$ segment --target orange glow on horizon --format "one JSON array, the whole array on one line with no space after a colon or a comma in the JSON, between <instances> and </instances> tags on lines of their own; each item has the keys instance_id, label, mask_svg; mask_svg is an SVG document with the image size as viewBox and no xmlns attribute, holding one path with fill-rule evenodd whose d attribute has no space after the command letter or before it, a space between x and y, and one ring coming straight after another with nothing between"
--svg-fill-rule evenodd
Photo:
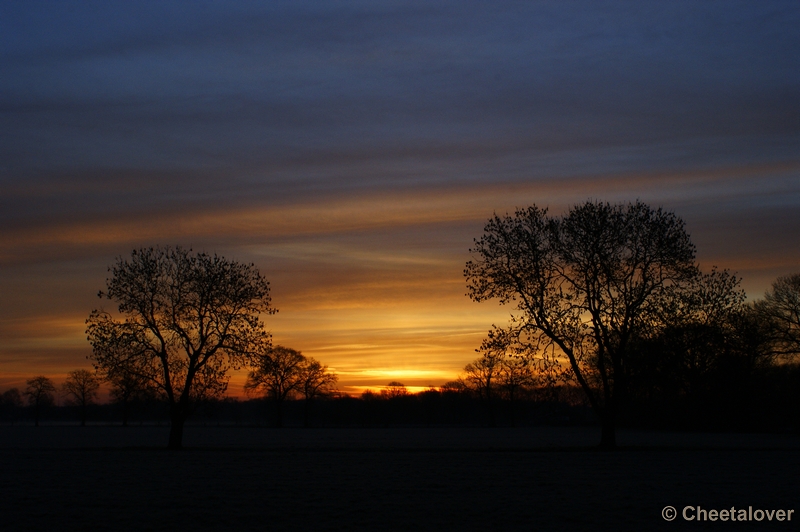
<instances>
[{"instance_id":1,"label":"orange glow on horizon","mask_svg":"<svg viewBox=\"0 0 800 532\"><path fill-rule=\"evenodd\" d=\"M40 373L57 378L76 368L91 368L84 321L93 308L114 305L96 298L97 290L103 289L108 266L135 246L178 243L255 264L271 283L273 303L280 313L263 318L276 344L286 345L320 361L339 374L341 390L379 389L394 379L414 388L437 386L456 377L463 367L478 356L475 350L492 324L505 325L513 305L502 307L495 302L475 303L468 299L462 272L471 243L493 212L504 213L532 203L551 206L553 213L592 194L612 202L640 195L695 208L724 189L755 190L758 173L776 175L797 170L797 162L783 165L747 166L670 174L612 175L485 184L467 184L333 196L327 199L301 199L286 205L247 205L221 210L111 216L102 221L74 220L52 226L11 228L0 235L0 263L6 272L0 283L5 300L0 316L0 391ZM794 249L755 254L736 248L714 249L710 246L698 248L701 263L739 270L751 298L759 298L778 272L785 275L800 259ZM228 394L241 397L246 373L232 372ZM712 224L699 236L715 243L723 230ZM687 218L691 231L699 221Z\"/></svg>"}]
</instances>

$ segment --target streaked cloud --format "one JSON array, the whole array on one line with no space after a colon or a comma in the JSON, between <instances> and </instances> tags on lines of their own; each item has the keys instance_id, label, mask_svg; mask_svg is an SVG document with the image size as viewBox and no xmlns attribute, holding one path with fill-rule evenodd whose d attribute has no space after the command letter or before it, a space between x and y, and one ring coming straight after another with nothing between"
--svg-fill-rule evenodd
<instances>
[{"instance_id":1,"label":"streaked cloud","mask_svg":"<svg viewBox=\"0 0 800 532\"><path fill-rule=\"evenodd\" d=\"M702 264L738 270L751 297L758 297L776 276L800 270L800 141L800 9L793 0L764 3L629 2L341 2L200 3L189 8L183 2L82 4L30 1L0 5L0 388L21 382L28 373L60 374L87 364L82 325L114 260L139 246L180 244L255 263L270 280L279 314L267 319L276 341L299 349L337 369L353 390L399 380L414 387L441 383L469 361L491 322L504 322L508 309L468 301L461 272L471 243L491 215L535 203L559 212L588 198L614 202L638 199L676 211L687 222Z\"/></svg>"}]
</instances>

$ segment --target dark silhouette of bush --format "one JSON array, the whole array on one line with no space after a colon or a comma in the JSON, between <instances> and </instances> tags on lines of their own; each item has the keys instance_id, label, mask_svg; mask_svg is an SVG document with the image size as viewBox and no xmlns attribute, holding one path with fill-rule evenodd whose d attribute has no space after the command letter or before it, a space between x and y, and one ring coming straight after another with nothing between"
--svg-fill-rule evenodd
<instances>
[{"instance_id":1,"label":"dark silhouette of bush","mask_svg":"<svg viewBox=\"0 0 800 532\"><path fill-rule=\"evenodd\" d=\"M43 410L55 404L55 399L54 394L56 390L51 380L44 376L38 376L26 381L27 386L24 392L28 399L28 404L33 408L34 414L34 420L35 426L39 426L39 422Z\"/></svg>"}]
</instances>

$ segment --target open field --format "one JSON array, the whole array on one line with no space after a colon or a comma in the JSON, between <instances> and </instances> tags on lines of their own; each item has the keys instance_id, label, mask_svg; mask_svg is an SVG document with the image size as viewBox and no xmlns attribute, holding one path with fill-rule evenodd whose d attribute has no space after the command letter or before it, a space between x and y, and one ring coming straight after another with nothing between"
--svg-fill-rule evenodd
<instances>
[{"instance_id":1,"label":"open field","mask_svg":"<svg viewBox=\"0 0 800 532\"><path fill-rule=\"evenodd\" d=\"M271 429L250 427L186 427L185 452L163 451L169 427L47 426L37 428L2 426L0 432L2 483L0 503L3 530L428 530L763 530L797 530L800 519L796 514L791 522L709 522L663 521L660 510L666 505L710 508L799 509L800 438L795 435L750 435L686 434L622 431L618 439L623 448L616 452L599 452L590 448L598 439L597 428L518 428Z\"/></svg>"}]
</instances>

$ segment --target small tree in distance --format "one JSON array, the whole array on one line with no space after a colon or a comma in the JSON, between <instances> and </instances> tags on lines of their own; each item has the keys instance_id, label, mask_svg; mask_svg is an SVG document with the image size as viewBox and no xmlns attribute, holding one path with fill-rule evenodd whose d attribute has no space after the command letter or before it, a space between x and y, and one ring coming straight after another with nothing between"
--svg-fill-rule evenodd
<instances>
[{"instance_id":1,"label":"small tree in distance","mask_svg":"<svg viewBox=\"0 0 800 532\"><path fill-rule=\"evenodd\" d=\"M54 385L50 379L44 376L38 376L26 381L27 386L25 392L28 399L28 403L34 408L34 414L35 426L39 426L40 415L43 408L50 406L54 403L54 393L56 389Z\"/></svg>"},{"instance_id":2,"label":"small tree in distance","mask_svg":"<svg viewBox=\"0 0 800 532\"><path fill-rule=\"evenodd\" d=\"M0 411L2 411L3 417L7 418L13 426L23 405L22 395L18 388L11 388L0 395Z\"/></svg>"},{"instance_id":3,"label":"small tree in distance","mask_svg":"<svg viewBox=\"0 0 800 532\"><path fill-rule=\"evenodd\" d=\"M439 387L439 392L444 393L457 394L464 393L466 390L463 380L457 379L458 380L448 381Z\"/></svg>"},{"instance_id":4,"label":"small tree in distance","mask_svg":"<svg viewBox=\"0 0 800 532\"><path fill-rule=\"evenodd\" d=\"M409 392L404 384L398 381L393 381L388 383L386 387L381 391L381 396L386 398L391 399L408 396Z\"/></svg>"},{"instance_id":5,"label":"small tree in distance","mask_svg":"<svg viewBox=\"0 0 800 532\"><path fill-rule=\"evenodd\" d=\"M766 293L764 299L755 303L756 310L768 321L771 330L775 353L782 356L793 357L800 356L800 274L796 274L778 278L772 285L771 290Z\"/></svg>"},{"instance_id":6,"label":"small tree in distance","mask_svg":"<svg viewBox=\"0 0 800 532\"><path fill-rule=\"evenodd\" d=\"M327 366L310 357L306 357L300 368L300 381L299 390L302 394L304 398L304 425L309 427L312 401L316 398L327 396L335 392L335 386L338 381L338 376L334 373L329 372Z\"/></svg>"},{"instance_id":7,"label":"small tree in distance","mask_svg":"<svg viewBox=\"0 0 800 532\"><path fill-rule=\"evenodd\" d=\"M146 380L140 375L129 372L109 374L106 378L110 385L110 394L112 401L118 405L122 411L122 425L127 427L130 414L130 407L133 402L139 400L146 400L153 397L153 391Z\"/></svg>"},{"instance_id":8,"label":"small tree in distance","mask_svg":"<svg viewBox=\"0 0 800 532\"><path fill-rule=\"evenodd\" d=\"M499 377L500 369L500 358L493 356L483 356L468 364L464 368L464 374L459 381L463 384L463 388L475 394L478 398L486 407L488 418L488 423L491 428L497 426L495 411L495 398L498 385L497 381Z\"/></svg>"},{"instance_id":9,"label":"small tree in distance","mask_svg":"<svg viewBox=\"0 0 800 532\"><path fill-rule=\"evenodd\" d=\"M72 403L79 407L81 416L81 426L85 426L87 418L87 407L92 404L96 399L100 384L99 379L90 371L83 369L80 369L69 372L66 380L62 386L62 391L65 395L68 402Z\"/></svg>"},{"instance_id":10,"label":"small tree in distance","mask_svg":"<svg viewBox=\"0 0 800 532\"><path fill-rule=\"evenodd\" d=\"M275 409L275 427L283 427L283 403L292 393L299 390L303 382L303 369L306 359L300 352L284 346L277 345L257 355L252 362L252 370L248 373L248 377L244 387L248 395L262 393L272 401Z\"/></svg>"}]
</instances>

